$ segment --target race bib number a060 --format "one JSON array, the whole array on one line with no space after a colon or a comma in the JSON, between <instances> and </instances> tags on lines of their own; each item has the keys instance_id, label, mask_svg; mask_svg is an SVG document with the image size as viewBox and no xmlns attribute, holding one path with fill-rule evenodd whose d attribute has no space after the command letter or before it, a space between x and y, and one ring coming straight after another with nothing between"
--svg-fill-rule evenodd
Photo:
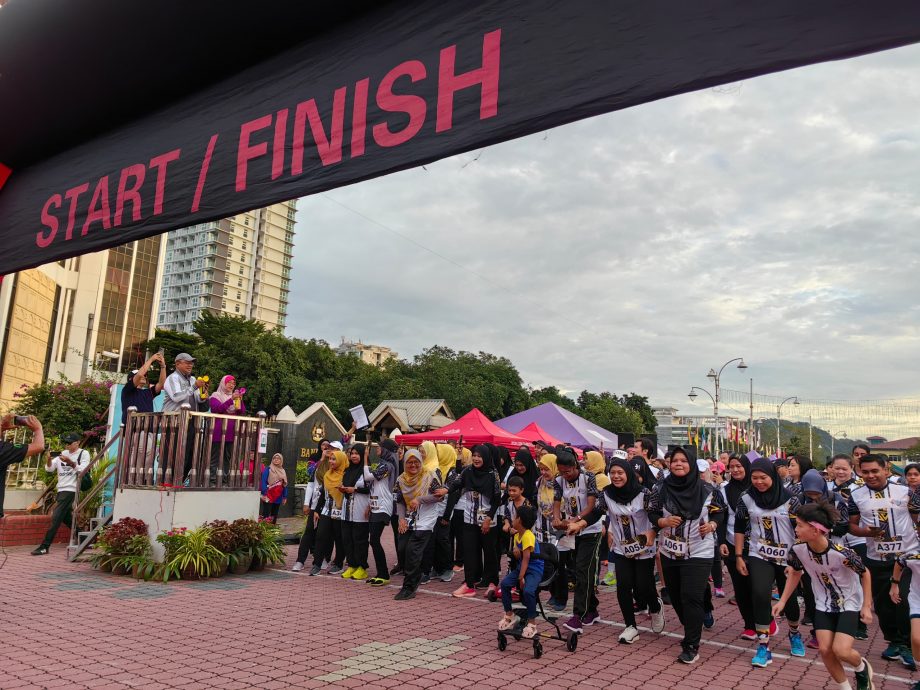
<instances>
[{"instance_id":1,"label":"race bib number a060","mask_svg":"<svg viewBox=\"0 0 920 690\"><path fill-rule=\"evenodd\" d=\"M784 544L768 544L763 542L759 542L756 555L766 560L777 561L781 561L785 560L788 552L788 546Z\"/></svg>"}]
</instances>

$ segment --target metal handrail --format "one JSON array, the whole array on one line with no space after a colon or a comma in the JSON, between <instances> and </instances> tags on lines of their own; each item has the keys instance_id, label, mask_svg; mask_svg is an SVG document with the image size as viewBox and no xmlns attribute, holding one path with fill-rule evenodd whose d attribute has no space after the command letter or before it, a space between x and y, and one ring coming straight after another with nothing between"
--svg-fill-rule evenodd
<instances>
[{"instance_id":1,"label":"metal handrail","mask_svg":"<svg viewBox=\"0 0 920 690\"><path fill-rule=\"evenodd\" d=\"M115 473L117 466L117 461L106 475L93 485L72 508L70 544L74 544L76 535L79 530L77 519L81 511L102 489ZM100 459L106 457L108 451L116 441L122 437L122 430L120 429L113 436L77 476L77 499L80 495L80 486L82 479Z\"/></svg>"}]
</instances>

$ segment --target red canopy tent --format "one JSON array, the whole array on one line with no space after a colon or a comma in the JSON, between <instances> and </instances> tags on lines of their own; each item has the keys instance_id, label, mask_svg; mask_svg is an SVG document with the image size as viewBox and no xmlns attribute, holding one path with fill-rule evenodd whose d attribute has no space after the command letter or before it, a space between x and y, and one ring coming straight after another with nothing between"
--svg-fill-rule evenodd
<instances>
[{"instance_id":1,"label":"red canopy tent","mask_svg":"<svg viewBox=\"0 0 920 690\"><path fill-rule=\"evenodd\" d=\"M470 412L453 422L439 429L421 433L411 434L402 434L395 437L396 442L405 445L416 446L425 441L431 441L437 443L454 443L462 437L463 445L468 447L484 443L491 443L495 445L512 449L528 443L526 439L498 427L479 410L474 408Z\"/></svg>"},{"instance_id":2,"label":"red canopy tent","mask_svg":"<svg viewBox=\"0 0 920 690\"><path fill-rule=\"evenodd\" d=\"M533 422L517 432L517 435L525 439L531 443L538 441L542 441L552 446L565 445L564 443L550 434L535 422ZM572 447L572 449L578 458L582 457L583 453L580 449Z\"/></svg>"}]
</instances>

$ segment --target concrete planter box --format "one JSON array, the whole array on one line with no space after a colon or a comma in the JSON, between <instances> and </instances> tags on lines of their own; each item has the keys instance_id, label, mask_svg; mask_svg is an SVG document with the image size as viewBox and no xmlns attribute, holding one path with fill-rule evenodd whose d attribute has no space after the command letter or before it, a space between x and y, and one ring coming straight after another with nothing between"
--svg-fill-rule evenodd
<instances>
[{"instance_id":1,"label":"concrete planter box","mask_svg":"<svg viewBox=\"0 0 920 690\"><path fill-rule=\"evenodd\" d=\"M194 529L209 521L221 519L230 522L239 518L258 519L259 513L260 492L252 490L226 491L188 490L159 490L152 488L117 489L115 496L113 521L117 521L126 516L142 520L148 525L148 534L152 544L154 560L162 562L164 555L164 547L155 541L159 533L175 528Z\"/></svg>"}]
</instances>

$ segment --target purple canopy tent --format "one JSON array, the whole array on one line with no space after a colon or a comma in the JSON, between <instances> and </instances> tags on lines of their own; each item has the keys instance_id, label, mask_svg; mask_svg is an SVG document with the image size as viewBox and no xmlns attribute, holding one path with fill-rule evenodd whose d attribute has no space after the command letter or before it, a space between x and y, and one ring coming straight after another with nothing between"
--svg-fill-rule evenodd
<instances>
[{"instance_id":1,"label":"purple canopy tent","mask_svg":"<svg viewBox=\"0 0 920 690\"><path fill-rule=\"evenodd\" d=\"M605 454L609 455L612 451L618 448L618 439L617 435L553 403L545 403L533 408L496 421L496 425L512 433L517 433L530 424L536 423L547 432L564 442L581 449L589 447L604 448Z\"/></svg>"}]
</instances>

